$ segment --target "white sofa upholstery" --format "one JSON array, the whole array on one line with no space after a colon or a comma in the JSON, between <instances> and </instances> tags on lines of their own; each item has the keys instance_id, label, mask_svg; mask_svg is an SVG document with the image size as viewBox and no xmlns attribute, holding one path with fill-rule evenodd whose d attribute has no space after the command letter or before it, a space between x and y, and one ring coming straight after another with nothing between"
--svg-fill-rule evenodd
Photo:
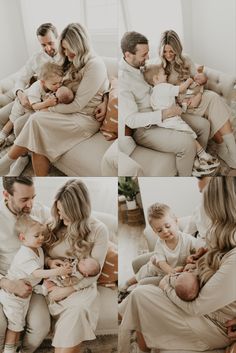
<instances>
[{"instance_id":1,"label":"white sofa upholstery","mask_svg":"<svg viewBox=\"0 0 236 353\"><path fill-rule=\"evenodd\" d=\"M101 176L101 162L105 152L111 145L114 141L107 141L101 133L102 132L98 132L90 138L80 143L75 146L61 157L54 165L65 174L69 176ZM117 59L114 58L104 57L104 61L106 65L109 79L118 76L118 68Z\"/></svg>"},{"instance_id":2,"label":"white sofa upholstery","mask_svg":"<svg viewBox=\"0 0 236 353\"><path fill-rule=\"evenodd\" d=\"M177 172L175 159L175 155L172 153L165 153L157 151L152 150L141 146L137 146L137 148L133 152L130 157L140 164L143 170L144 176L176 176ZM229 102L232 91L236 82L236 77L222 73L222 72L205 67L204 71L205 71L208 77L208 82L206 88L214 91L220 95L224 99Z\"/></svg>"}]
</instances>

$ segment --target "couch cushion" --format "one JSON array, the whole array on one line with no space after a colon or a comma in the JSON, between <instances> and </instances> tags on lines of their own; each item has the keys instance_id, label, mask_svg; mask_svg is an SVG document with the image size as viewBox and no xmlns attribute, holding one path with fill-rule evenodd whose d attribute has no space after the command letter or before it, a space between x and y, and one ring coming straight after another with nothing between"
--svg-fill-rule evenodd
<instances>
[{"instance_id":1,"label":"couch cushion","mask_svg":"<svg viewBox=\"0 0 236 353\"><path fill-rule=\"evenodd\" d=\"M75 146L69 151L64 154L55 164L55 166L67 175L72 176L78 176L82 177L91 176L101 176L101 171L100 167L102 158L105 152L109 147L113 141L106 141L100 131L90 138L81 142Z\"/></svg>"},{"instance_id":2,"label":"couch cushion","mask_svg":"<svg viewBox=\"0 0 236 353\"><path fill-rule=\"evenodd\" d=\"M118 136L118 82L117 78L113 78L111 81L111 89L109 93L109 99L107 107L107 112L100 129L106 140L113 140L117 138Z\"/></svg>"},{"instance_id":3,"label":"couch cushion","mask_svg":"<svg viewBox=\"0 0 236 353\"><path fill-rule=\"evenodd\" d=\"M107 70L107 72L109 80L113 77L118 77L118 60L117 58L107 57L103 57L103 60L106 66Z\"/></svg>"},{"instance_id":4,"label":"couch cushion","mask_svg":"<svg viewBox=\"0 0 236 353\"><path fill-rule=\"evenodd\" d=\"M165 177L172 176L176 176L177 173L175 159L175 155L171 153L164 153L140 146L137 146L133 152L130 157L134 159L137 163L141 165L143 170L144 176L158 176L156 177L165 176Z\"/></svg>"}]
</instances>

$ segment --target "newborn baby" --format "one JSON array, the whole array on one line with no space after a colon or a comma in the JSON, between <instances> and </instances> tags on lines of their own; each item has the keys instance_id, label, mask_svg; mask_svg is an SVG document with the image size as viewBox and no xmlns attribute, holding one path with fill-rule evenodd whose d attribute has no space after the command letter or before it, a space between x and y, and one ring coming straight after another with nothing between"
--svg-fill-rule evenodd
<instances>
[{"instance_id":1,"label":"newborn baby","mask_svg":"<svg viewBox=\"0 0 236 353\"><path fill-rule=\"evenodd\" d=\"M58 103L67 104L71 103L74 99L74 95L73 91L69 88L65 86L62 86L58 88L55 94L56 97L58 101Z\"/></svg>"},{"instance_id":2,"label":"newborn baby","mask_svg":"<svg viewBox=\"0 0 236 353\"><path fill-rule=\"evenodd\" d=\"M195 299L198 296L200 288L200 285L198 277L194 272L182 272L176 276L175 282L174 284L176 293L179 298L185 301L191 301Z\"/></svg>"},{"instance_id":3,"label":"newborn baby","mask_svg":"<svg viewBox=\"0 0 236 353\"><path fill-rule=\"evenodd\" d=\"M38 287L36 292L45 295L50 291L56 286L63 287L67 287L76 285L81 280L85 277L96 276L100 271L100 266L97 260L91 257L81 259L79 262L77 259L64 259L64 262L69 264L72 268L72 274L68 276L60 276L50 277L50 279L44 281L41 289Z\"/></svg>"}]
</instances>

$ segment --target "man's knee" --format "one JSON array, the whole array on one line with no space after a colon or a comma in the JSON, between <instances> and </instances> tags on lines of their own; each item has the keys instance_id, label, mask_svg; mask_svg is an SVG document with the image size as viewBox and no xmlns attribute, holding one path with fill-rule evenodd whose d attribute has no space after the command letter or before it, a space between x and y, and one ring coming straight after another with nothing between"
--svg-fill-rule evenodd
<instances>
[{"instance_id":1,"label":"man's knee","mask_svg":"<svg viewBox=\"0 0 236 353\"><path fill-rule=\"evenodd\" d=\"M41 295L33 294L31 299L29 308L26 320L27 328L26 332L27 331L33 333L38 336L38 340L42 340L46 337L50 330L50 316L47 304L45 298Z\"/></svg>"},{"instance_id":2,"label":"man's knee","mask_svg":"<svg viewBox=\"0 0 236 353\"><path fill-rule=\"evenodd\" d=\"M3 347L5 338L5 335L7 327L7 320L4 314L3 309L1 304L0 306L0 352Z\"/></svg>"}]
</instances>

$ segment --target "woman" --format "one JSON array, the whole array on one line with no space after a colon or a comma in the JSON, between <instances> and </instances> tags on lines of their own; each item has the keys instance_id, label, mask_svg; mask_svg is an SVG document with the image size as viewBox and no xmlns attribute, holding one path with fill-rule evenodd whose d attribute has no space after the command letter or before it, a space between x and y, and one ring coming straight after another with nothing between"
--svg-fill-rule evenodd
<instances>
[{"instance_id":1,"label":"woman","mask_svg":"<svg viewBox=\"0 0 236 353\"><path fill-rule=\"evenodd\" d=\"M100 267L102 269L108 246L108 232L103 223L91 217L91 209L90 200L87 188L81 180L69 180L58 192L55 198L54 204L52 208L53 222L50 226L50 232L45 241L45 249L47 256L46 260L48 267L53 268L61 264L61 260L56 260L59 258L73 258L80 259L89 254L99 262ZM80 281L78 285L67 287L57 287L50 292L49 297L50 301L49 308L56 320L55 327L55 332L52 343L55 348L55 353L80 353L80 343L86 340L91 340L96 338L94 332L97 324L99 309L99 303L96 283L98 276L85 278Z\"/></svg>"},{"instance_id":2,"label":"woman","mask_svg":"<svg viewBox=\"0 0 236 353\"><path fill-rule=\"evenodd\" d=\"M213 138L219 147L218 154L231 168L236 168L236 146L231 123L230 122L230 117L231 113L229 108L219 96L217 93L208 90L204 90L200 105L193 110L193 115L204 116L210 121L211 129L210 138ZM161 39L159 51L163 66L168 77L168 82L175 85L191 76L194 76L196 72L195 64L186 56L181 53L183 49L179 38L176 32L172 30L168 30L163 33ZM195 118L193 116L190 120L186 120L191 126L191 120ZM192 103L194 107L194 97Z\"/></svg>"},{"instance_id":3,"label":"woman","mask_svg":"<svg viewBox=\"0 0 236 353\"><path fill-rule=\"evenodd\" d=\"M0 161L0 175L4 175L8 173L10 166L19 156L23 155L28 151L33 152L33 165L34 171L37 176L44 176L48 174L50 162L55 162L58 158L77 144L90 137L98 131L101 123L94 116L96 108L102 101L103 94L108 88L108 79L105 65L101 58L94 54L90 45L88 35L84 27L76 23L71 23L62 32L59 43L59 51L62 59L66 77L72 79L79 76L79 85L73 102L69 104L59 104L44 111L34 113L29 119L24 128L16 139L13 146L8 153Z\"/></svg>"},{"instance_id":4,"label":"woman","mask_svg":"<svg viewBox=\"0 0 236 353\"><path fill-rule=\"evenodd\" d=\"M123 317L121 325L122 330L137 330L139 347L142 351L149 352L151 348L186 351L204 351L226 347L230 343L225 322L235 317L236 313L235 268L236 260L236 178L228 177L216 177L211 179L209 183L204 189L204 208L212 223L209 229L207 238L208 252L199 260L198 267L200 280L203 285L197 298L191 302L185 302L178 298L167 280L162 282L162 289L151 285L137 287L121 304L120 312ZM125 348L121 343L121 351L126 352Z\"/></svg>"}]
</instances>

